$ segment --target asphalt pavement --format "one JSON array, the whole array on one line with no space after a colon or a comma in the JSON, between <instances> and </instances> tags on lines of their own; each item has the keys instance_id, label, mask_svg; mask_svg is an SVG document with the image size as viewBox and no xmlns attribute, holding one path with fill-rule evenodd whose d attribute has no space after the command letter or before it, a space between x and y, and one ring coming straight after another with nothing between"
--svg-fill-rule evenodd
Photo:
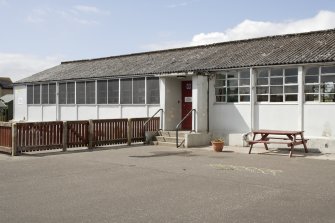
<instances>
[{"instance_id":1,"label":"asphalt pavement","mask_svg":"<svg viewBox=\"0 0 335 223\"><path fill-rule=\"evenodd\" d=\"M72 150L65 152L58 151L36 152L13 157L0 153L0 222L44 222L191 222L335 222L335 161L323 159L321 155L296 152L293 158L289 158L286 151L265 152L257 149L251 155L247 154L247 148L236 149L226 146L223 153L212 152L209 148L179 149L167 147L138 145L129 147L125 146L118 146L101 148L90 151L86 149Z\"/></svg>"}]
</instances>

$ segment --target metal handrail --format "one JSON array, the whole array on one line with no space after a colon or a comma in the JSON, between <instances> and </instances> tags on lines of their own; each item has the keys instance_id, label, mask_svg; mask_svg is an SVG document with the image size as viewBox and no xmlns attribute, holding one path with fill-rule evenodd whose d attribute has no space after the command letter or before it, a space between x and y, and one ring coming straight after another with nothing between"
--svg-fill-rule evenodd
<instances>
[{"instance_id":1,"label":"metal handrail","mask_svg":"<svg viewBox=\"0 0 335 223\"><path fill-rule=\"evenodd\" d=\"M176 147L179 148L181 144L179 146L178 143L178 133L180 126L189 115L194 112L195 114L196 110L197 109L192 109L192 111L191 109L177 125L176 128ZM194 131L193 127L195 127L195 115L193 116L194 118L194 123L192 127L192 128L191 132L195 132L195 129Z\"/></svg>"},{"instance_id":2,"label":"metal handrail","mask_svg":"<svg viewBox=\"0 0 335 223\"><path fill-rule=\"evenodd\" d=\"M157 112L143 124L144 130L145 131L146 130L146 126L149 122L150 121L161 111L162 113L163 114L163 109L161 108L157 111L155 111ZM160 121L160 128L157 130L161 130L162 128L162 123L163 115L162 116L161 114Z\"/></svg>"}]
</instances>

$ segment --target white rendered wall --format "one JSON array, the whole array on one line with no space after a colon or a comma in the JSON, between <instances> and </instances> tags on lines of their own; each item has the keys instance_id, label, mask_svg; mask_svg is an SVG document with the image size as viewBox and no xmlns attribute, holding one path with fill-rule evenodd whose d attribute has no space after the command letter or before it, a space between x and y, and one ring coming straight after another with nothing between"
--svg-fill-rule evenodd
<instances>
[{"instance_id":1,"label":"white rendered wall","mask_svg":"<svg viewBox=\"0 0 335 223\"><path fill-rule=\"evenodd\" d=\"M78 105L78 118L76 119L80 120L97 119L97 106L95 105Z\"/></svg>"},{"instance_id":2,"label":"white rendered wall","mask_svg":"<svg viewBox=\"0 0 335 223\"><path fill-rule=\"evenodd\" d=\"M16 121L27 120L27 101L26 96L27 94L26 90L26 86L22 85L20 86L15 86L13 87L14 97L14 115L13 119Z\"/></svg>"},{"instance_id":3,"label":"white rendered wall","mask_svg":"<svg viewBox=\"0 0 335 223\"><path fill-rule=\"evenodd\" d=\"M304 125L305 135L308 137L327 137L334 138L335 136L335 120L334 116L335 112L335 104L321 104L317 103L319 104L305 104L304 107Z\"/></svg>"},{"instance_id":4,"label":"white rendered wall","mask_svg":"<svg viewBox=\"0 0 335 223\"><path fill-rule=\"evenodd\" d=\"M57 114L56 109L56 105L43 105L42 107L43 117L43 121L53 121L57 120L55 118Z\"/></svg>"},{"instance_id":5,"label":"white rendered wall","mask_svg":"<svg viewBox=\"0 0 335 223\"><path fill-rule=\"evenodd\" d=\"M255 122L255 129L265 129L286 130L300 130L299 123L299 117L300 117L298 104L289 104L282 103L278 104L255 104L255 112L254 116Z\"/></svg>"},{"instance_id":6,"label":"white rendered wall","mask_svg":"<svg viewBox=\"0 0 335 223\"><path fill-rule=\"evenodd\" d=\"M77 107L74 105L59 105L59 120L65 121L76 120L77 120ZM56 121L56 118L55 119Z\"/></svg>"},{"instance_id":7,"label":"white rendered wall","mask_svg":"<svg viewBox=\"0 0 335 223\"><path fill-rule=\"evenodd\" d=\"M31 122L38 121L42 121L43 119L43 113L42 106L40 105L31 105L29 106L28 107L28 121L33 121Z\"/></svg>"},{"instance_id":8,"label":"white rendered wall","mask_svg":"<svg viewBox=\"0 0 335 223\"><path fill-rule=\"evenodd\" d=\"M113 119L120 118L121 116L121 106L119 105L101 105L98 107L99 113L99 119Z\"/></svg>"}]
</instances>

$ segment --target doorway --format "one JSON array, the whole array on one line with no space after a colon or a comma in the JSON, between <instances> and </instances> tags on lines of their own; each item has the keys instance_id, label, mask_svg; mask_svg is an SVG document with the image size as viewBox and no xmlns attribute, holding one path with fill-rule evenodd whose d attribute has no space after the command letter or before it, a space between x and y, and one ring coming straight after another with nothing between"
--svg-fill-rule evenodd
<instances>
[{"instance_id":1,"label":"doorway","mask_svg":"<svg viewBox=\"0 0 335 223\"><path fill-rule=\"evenodd\" d=\"M182 108L182 115L181 119L185 117L192 109L192 81L182 81L182 104L181 102ZM183 130L192 130L192 114L185 119L181 126Z\"/></svg>"}]
</instances>

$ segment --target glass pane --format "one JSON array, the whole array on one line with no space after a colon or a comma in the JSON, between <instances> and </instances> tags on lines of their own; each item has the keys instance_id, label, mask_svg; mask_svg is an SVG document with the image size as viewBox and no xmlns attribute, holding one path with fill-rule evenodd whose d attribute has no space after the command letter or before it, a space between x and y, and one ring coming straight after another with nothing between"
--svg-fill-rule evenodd
<instances>
[{"instance_id":1,"label":"glass pane","mask_svg":"<svg viewBox=\"0 0 335 223\"><path fill-rule=\"evenodd\" d=\"M100 104L107 104L107 80L101 80L97 81L97 103Z\"/></svg>"},{"instance_id":2,"label":"glass pane","mask_svg":"<svg viewBox=\"0 0 335 223\"><path fill-rule=\"evenodd\" d=\"M298 96L296 95L285 95L285 101L297 101Z\"/></svg>"},{"instance_id":3,"label":"glass pane","mask_svg":"<svg viewBox=\"0 0 335 223\"><path fill-rule=\"evenodd\" d=\"M306 94L305 97L305 101L319 101L319 95L317 94Z\"/></svg>"},{"instance_id":4,"label":"glass pane","mask_svg":"<svg viewBox=\"0 0 335 223\"><path fill-rule=\"evenodd\" d=\"M225 82L227 81L223 80L216 80L215 85L215 87L218 87L225 86Z\"/></svg>"},{"instance_id":5,"label":"glass pane","mask_svg":"<svg viewBox=\"0 0 335 223\"><path fill-rule=\"evenodd\" d=\"M250 88L248 87L240 87L239 90L239 94L250 94Z\"/></svg>"},{"instance_id":6,"label":"glass pane","mask_svg":"<svg viewBox=\"0 0 335 223\"><path fill-rule=\"evenodd\" d=\"M88 81L90 82L86 82L86 104L95 104L95 81Z\"/></svg>"},{"instance_id":7,"label":"glass pane","mask_svg":"<svg viewBox=\"0 0 335 223\"><path fill-rule=\"evenodd\" d=\"M335 94L321 94L321 102L335 102Z\"/></svg>"},{"instance_id":8,"label":"glass pane","mask_svg":"<svg viewBox=\"0 0 335 223\"><path fill-rule=\"evenodd\" d=\"M283 93L283 87L281 86L271 86L270 89L270 94L278 94Z\"/></svg>"},{"instance_id":9,"label":"glass pane","mask_svg":"<svg viewBox=\"0 0 335 223\"><path fill-rule=\"evenodd\" d=\"M227 74L227 79L232 78L238 78L238 72L235 70L230 70L232 71L228 71Z\"/></svg>"},{"instance_id":10,"label":"glass pane","mask_svg":"<svg viewBox=\"0 0 335 223\"><path fill-rule=\"evenodd\" d=\"M33 104L33 93L34 95L33 90L33 85L27 85L27 104Z\"/></svg>"},{"instance_id":11,"label":"glass pane","mask_svg":"<svg viewBox=\"0 0 335 223\"><path fill-rule=\"evenodd\" d=\"M66 104L66 83L60 83L59 86L59 104Z\"/></svg>"},{"instance_id":12,"label":"glass pane","mask_svg":"<svg viewBox=\"0 0 335 223\"><path fill-rule=\"evenodd\" d=\"M225 95L226 93L226 88L215 88L215 95Z\"/></svg>"},{"instance_id":13,"label":"glass pane","mask_svg":"<svg viewBox=\"0 0 335 223\"><path fill-rule=\"evenodd\" d=\"M68 82L67 85L67 104L74 104L75 102L75 83L73 82Z\"/></svg>"},{"instance_id":14,"label":"glass pane","mask_svg":"<svg viewBox=\"0 0 335 223\"><path fill-rule=\"evenodd\" d=\"M132 104L132 79L121 79L121 96L120 103L123 104Z\"/></svg>"},{"instance_id":15,"label":"glass pane","mask_svg":"<svg viewBox=\"0 0 335 223\"><path fill-rule=\"evenodd\" d=\"M288 84L292 84L293 82L293 84L297 83L297 77L296 76L294 77L285 77L285 83Z\"/></svg>"},{"instance_id":16,"label":"glass pane","mask_svg":"<svg viewBox=\"0 0 335 223\"><path fill-rule=\"evenodd\" d=\"M238 102L238 95L228 95L227 98L227 102Z\"/></svg>"},{"instance_id":17,"label":"glass pane","mask_svg":"<svg viewBox=\"0 0 335 223\"><path fill-rule=\"evenodd\" d=\"M268 77L269 75L268 73L268 69L259 69L257 73L257 77L259 78L260 77Z\"/></svg>"},{"instance_id":18,"label":"glass pane","mask_svg":"<svg viewBox=\"0 0 335 223\"><path fill-rule=\"evenodd\" d=\"M268 78L257 78L257 85L268 85Z\"/></svg>"},{"instance_id":19,"label":"glass pane","mask_svg":"<svg viewBox=\"0 0 335 223\"><path fill-rule=\"evenodd\" d=\"M133 81L133 104L144 104L145 102L145 78L134 78Z\"/></svg>"},{"instance_id":20,"label":"glass pane","mask_svg":"<svg viewBox=\"0 0 335 223\"><path fill-rule=\"evenodd\" d=\"M328 83L326 82L331 83L335 83L335 75L328 75L330 76L326 75L328 76L321 76L321 83Z\"/></svg>"},{"instance_id":21,"label":"glass pane","mask_svg":"<svg viewBox=\"0 0 335 223\"><path fill-rule=\"evenodd\" d=\"M297 76L298 74L298 68L287 68L289 69L285 69L285 76Z\"/></svg>"},{"instance_id":22,"label":"glass pane","mask_svg":"<svg viewBox=\"0 0 335 223\"><path fill-rule=\"evenodd\" d=\"M319 91L319 85L305 85L305 91L304 89L305 93L318 93Z\"/></svg>"},{"instance_id":23,"label":"glass pane","mask_svg":"<svg viewBox=\"0 0 335 223\"><path fill-rule=\"evenodd\" d=\"M257 87L256 89L256 93L259 94L265 94L269 93L269 87Z\"/></svg>"},{"instance_id":24,"label":"glass pane","mask_svg":"<svg viewBox=\"0 0 335 223\"><path fill-rule=\"evenodd\" d=\"M257 95L257 101L260 102L268 102L268 95Z\"/></svg>"},{"instance_id":25,"label":"glass pane","mask_svg":"<svg viewBox=\"0 0 335 223\"><path fill-rule=\"evenodd\" d=\"M229 80L228 78L227 82L227 86L238 86L238 80L236 79Z\"/></svg>"},{"instance_id":26,"label":"glass pane","mask_svg":"<svg viewBox=\"0 0 335 223\"><path fill-rule=\"evenodd\" d=\"M153 77L148 77L147 80L147 104L159 104L160 102L160 97L159 82L159 78Z\"/></svg>"},{"instance_id":27,"label":"glass pane","mask_svg":"<svg viewBox=\"0 0 335 223\"><path fill-rule=\"evenodd\" d=\"M327 83L323 85L320 86L321 92L322 93L335 93L334 84L329 82L330 83Z\"/></svg>"},{"instance_id":28,"label":"glass pane","mask_svg":"<svg viewBox=\"0 0 335 223\"><path fill-rule=\"evenodd\" d=\"M248 78L246 79L250 78L250 70L248 69L244 69L246 70L241 70L240 73L240 78Z\"/></svg>"},{"instance_id":29,"label":"glass pane","mask_svg":"<svg viewBox=\"0 0 335 223\"><path fill-rule=\"evenodd\" d=\"M248 95L240 95L240 102L249 102L250 100L250 96Z\"/></svg>"},{"instance_id":30,"label":"glass pane","mask_svg":"<svg viewBox=\"0 0 335 223\"><path fill-rule=\"evenodd\" d=\"M34 104L40 104L41 96L40 98L41 94L40 96L41 92L41 88L39 84L38 85L34 85Z\"/></svg>"},{"instance_id":31,"label":"glass pane","mask_svg":"<svg viewBox=\"0 0 335 223\"><path fill-rule=\"evenodd\" d=\"M319 67L310 67L306 69L306 75L319 75Z\"/></svg>"},{"instance_id":32,"label":"glass pane","mask_svg":"<svg viewBox=\"0 0 335 223\"><path fill-rule=\"evenodd\" d=\"M238 88L236 87L229 87L231 88L227 88L227 94L238 94Z\"/></svg>"},{"instance_id":33,"label":"glass pane","mask_svg":"<svg viewBox=\"0 0 335 223\"><path fill-rule=\"evenodd\" d=\"M219 73L216 75L216 79L225 79L226 77L227 76L223 73Z\"/></svg>"},{"instance_id":34,"label":"glass pane","mask_svg":"<svg viewBox=\"0 0 335 223\"><path fill-rule=\"evenodd\" d=\"M335 66L331 66L329 67L321 67L321 72L322 74L329 73L335 73Z\"/></svg>"},{"instance_id":35,"label":"glass pane","mask_svg":"<svg viewBox=\"0 0 335 223\"><path fill-rule=\"evenodd\" d=\"M298 86L296 85L292 86L285 86L285 93L298 93Z\"/></svg>"},{"instance_id":36,"label":"glass pane","mask_svg":"<svg viewBox=\"0 0 335 223\"><path fill-rule=\"evenodd\" d=\"M270 102L283 102L283 95L270 95Z\"/></svg>"},{"instance_id":37,"label":"glass pane","mask_svg":"<svg viewBox=\"0 0 335 223\"><path fill-rule=\"evenodd\" d=\"M76 103L79 104L85 104L85 82L76 82Z\"/></svg>"},{"instance_id":38,"label":"glass pane","mask_svg":"<svg viewBox=\"0 0 335 223\"><path fill-rule=\"evenodd\" d=\"M281 78L271 78L270 80L270 84L273 85L283 85L283 78L279 77Z\"/></svg>"},{"instance_id":39,"label":"glass pane","mask_svg":"<svg viewBox=\"0 0 335 223\"><path fill-rule=\"evenodd\" d=\"M250 84L250 79L240 79L240 86L249 86Z\"/></svg>"},{"instance_id":40,"label":"glass pane","mask_svg":"<svg viewBox=\"0 0 335 223\"><path fill-rule=\"evenodd\" d=\"M49 102L48 97L48 93L49 89L48 88L48 84L42 84L42 104L48 104Z\"/></svg>"},{"instance_id":41,"label":"glass pane","mask_svg":"<svg viewBox=\"0 0 335 223\"><path fill-rule=\"evenodd\" d=\"M56 85L54 82L53 84L49 84L49 104L56 104Z\"/></svg>"},{"instance_id":42,"label":"glass pane","mask_svg":"<svg viewBox=\"0 0 335 223\"><path fill-rule=\"evenodd\" d=\"M283 69L279 68L272 68L270 71L270 76L283 76Z\"/></svg>"},{"instance_id":43,"label":"glass pane","mask_svg":"<svg viewBox=\"0 0 335 223\"><path fill-rule=\"evenodd\" d=\"M225 102L225 96L216 96L216 102Z\"/></svg>"},{"instance_id":44,"label":"glass pane","mask_svg":"<svg viewBox=\"0 0 335 223\"><path fill-rule=\"evenodd\" d=\"M116 80L108 80L108 104L118 104L119 102L119 79L114 79Z\"/></svg>"},{"instance_id":45,"label":"glass pane","mask_svg":"<svg viewBox=\"0 0 335 223\"><path fill-rule=\"evenodd\" d=\"M319 76L305 76L305 83L319 83Z\"/></svg>"}]
</instances>

